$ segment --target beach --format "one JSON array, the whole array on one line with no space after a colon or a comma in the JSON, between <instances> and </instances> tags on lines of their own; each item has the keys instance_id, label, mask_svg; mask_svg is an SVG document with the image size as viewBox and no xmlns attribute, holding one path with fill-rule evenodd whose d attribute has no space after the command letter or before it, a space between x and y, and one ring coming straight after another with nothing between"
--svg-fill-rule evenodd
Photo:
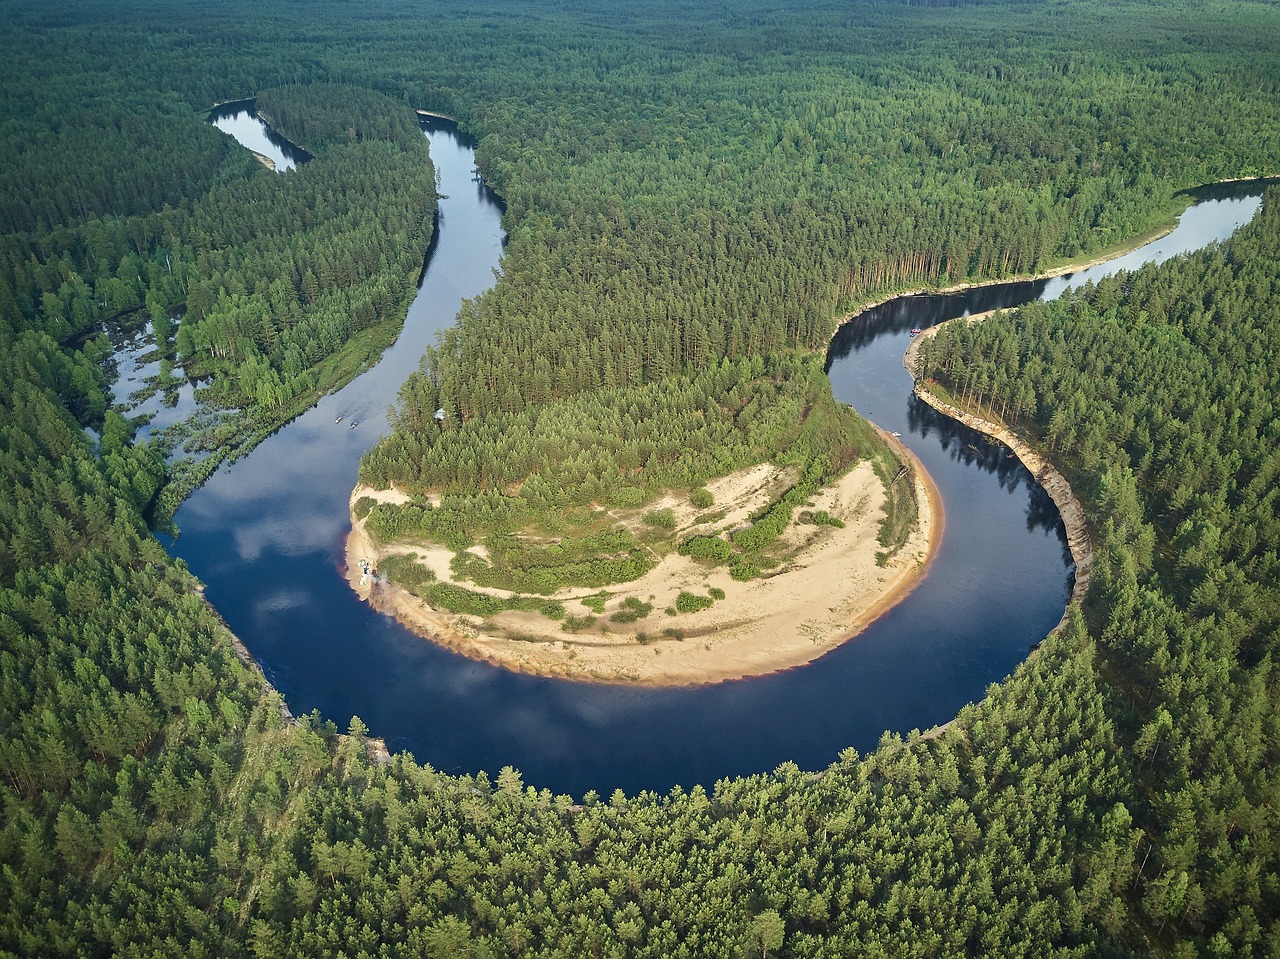
<instances>
[{"instance_id":1,"label":"beach","mask_svg":"<svg viewBox=\"0 0 1280 959\"><path fill-rule=\"evenodd\" d=\"M882 567L877 561L879 528L887 497L884 484L867 461L858 464L839 480L815 494L804 509L827 512L844 523L843 528L792 521L782 537L791 559L762 577L743 582L733 580L725 566L710 566L673 552L638 579L608 587L611 598L591 628L571 633L562 623L532 611L505 611L484 619L433 608L406 589L363 573L364 564L374 569L389 550L379 547L355 514L355 504L365 496L381 502L409 502L404 492L359 486L351 493L352 529L346 544L347 580L360 597L428 639L464 655L522 672L584 681L649 686L689 686L757 676L806 664L849 640L907 595L924 573L942 532L941 502L926 473L899 442L885 436L914 468L899 482L914 482L919 521L907 541ZM717 501L729 510L724 523L742 522L789 481L784 471L768 463L708 483ZM442 581L449 581L452 553L442 546L394 543L390 551L415 554ZM564 589L547 598L563 602L568 615L583 618L592 614L580 600L598 596L600 589ZM654 607L648 616L626 625L609 621L625 597L633 597ZM697 612L669 614L681 592L724 597ZM678 525L692 520L693 509L671 495L649 506L674 510ZM459 583L473 590L506 596L506 592Z\"/></svg>"}]
</instances>

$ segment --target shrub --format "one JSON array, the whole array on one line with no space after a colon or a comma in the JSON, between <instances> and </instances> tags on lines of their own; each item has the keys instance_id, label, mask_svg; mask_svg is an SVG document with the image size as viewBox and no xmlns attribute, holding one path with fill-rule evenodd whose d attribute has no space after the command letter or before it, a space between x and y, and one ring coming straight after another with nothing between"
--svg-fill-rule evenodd
<instances>
[{"instance_id":1,"label":"shrub","mask_svg":"<svg viewBox=\"0 0 1280 959\"><path fill-rule=\"evenodd\" d=\"M423 590L424 598L434 606L444 608L456 613L480 616L491 616L508 608L507 602L499 597L472 591L449 583L436 583Z\"/></svg>"},{"instance_id":2,"label":"shrub","mask_svg":"<svg viewBox=\"0 0 1280 959\"><path fill-rule=\"evenodd\" d=\"M691 490L689 498L691 503L695 508L700 510L708 508L714 503L715 499L714 494L709 490L703 487Z\"/></svg>"},{"instance_id":3,"label":"shrub","mask_svg":"<svg viewBox=\"0 0 1280 959\"><path fill-rule=\"evenodd\" d=\"M671 530L675 529L676 523L676 518L672 509L668 508L651 511L644 514L643 520L646 524L657 527L662 529Z\"/></svg>"},{"instance_id":4,"label":"shrub","mask_svg":"<svg viewBox=\"0 0 1280 959\"><path fill-rule=\"evenodd\" d=\"M732 547L730 543L720 537L708 536L695 536L684 541L679 548L680 553L696 559L704 559L716 562L726 562L732 554Z\"/></svg>"},{"instance_id":5,"label":"shrub","mask_svg":"<svg viewBox=\"0 0 1280 959\"><path fill-rule=\"evenodd\" d=\"M623 508L635 508L643 505L646 496L645 489L627 486L621 486L609 492L609 499L613 505Z\"/></svg>"},{"instance_id":6,"label":"shrub","mask_svg":"<svg viewBox=\"0 0 1280 959\"><path fill-rule=\"evenodd\" d=\"M412 555L391 555L383 558L379 564L378 573L399 585L411 590L436 580L435 571L417 561Z\"/></svg>"},{"instance_id":7,"label":"shrub","mask_svg":"<svg viewBox=\"0 0 1280 959\"><path fill-rule=\"evenodd\" d=\"M809 522L815 525L826 525L838 528L844 528L845 523L825 510L821 510L802 516Z\"/></svg>"},{"instance_id":8,"label":"shrub","mask_svg":"<svg viewBox=\"0 0 1280 959\"><path fill-rule=\"evenodd\" d=\"M653 608L652 604L644 602L635 597L627 597L622 604L622 608L610 617L611 621L617 623L630 623L649 616Z\"/></svg>"},{"instance_id":9,"label":"shrub","mask_svg":"<svg viewBox=\"0 0 1280 959\"><path fill-rule=\"evenodd\" d=\"M691 613L713 606L714 600L707 596L702 596L686 591L681 591L676 600L676 610L681 613Z\"/></svg>"},{"instance_id":10,"label":"shrub","mask_svg":"<svg viewBox=\"0 0 1280 959\"><path fill-rule=\"evenodd\" d=\"M582 605L596 613L601 614L604 612L605 605L611 594L602 591L600 593L580 599Z\"/></svg>"}]
</instances>

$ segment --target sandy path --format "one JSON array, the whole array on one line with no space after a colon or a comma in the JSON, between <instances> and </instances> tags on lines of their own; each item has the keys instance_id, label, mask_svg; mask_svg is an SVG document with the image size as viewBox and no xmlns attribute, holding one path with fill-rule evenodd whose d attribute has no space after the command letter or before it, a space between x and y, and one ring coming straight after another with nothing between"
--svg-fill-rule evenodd
<instances>
[{"instance_id":1,"label":"sandy path","mask_svg":"<svg viewBox=\"0 0 1280 959\"><path fill-rule=\"evenodd\" d=\"M347 545L348 582L361 597L433 641L464 654L523 672L592 681L646 685L695 685L759 675L808 663L854 636L910 592L933 555L942 527L937 491L913 457L915 468L904 481L915 481L919 509L918 529L884 568L876 564L877 536L886 498L884 486L867 462L858 465L836 484L814 495L806 509L825 510L845 521L845 528L793 523L783 538L797 552L790 563L767 576L744 583L734 581L723 567L708 568L688 558L671 554L638 580L608 588L611 599L592 627L572 634L562 624L532 612L504 612L486 620L439 610L394 584L373 582L361 572L360 560L381 558L363 522L354 519ZM737 525L793 478L765 463L708 485L728 513L715 528ZM668 615L681 589L706 596L713 587L724 591L725 597L699 612ZM607 621L628 596L653 604L653 613L631 625ZM450 553L440 548L396 544L396 552L419 552L442 579L448 579ZM600 590L565 590L557 594L571 617L591 615L579 600ZM365 496L388 502L409 500L402 492L356 487L350 504ZM672 507L680 530L694 518L687 501L671 498L650 508Z\"/></svg>"}]
</instances>

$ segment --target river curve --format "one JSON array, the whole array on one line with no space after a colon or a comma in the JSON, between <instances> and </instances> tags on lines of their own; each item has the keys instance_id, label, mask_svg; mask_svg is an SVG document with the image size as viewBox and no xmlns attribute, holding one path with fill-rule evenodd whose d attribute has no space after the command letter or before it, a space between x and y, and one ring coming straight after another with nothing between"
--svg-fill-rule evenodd
<instances>
[{"instance_id":1,"label":"river curve","mask_svg":"<svg viewBox=\"0 0 1280 959\"><path fill-rule=\"evenodd\" d=\"M438 228L421 286L399 339L377 365L267 440L245 459L220 469L176 514L182 535L173 549L207 585L207 595L298 715L315 708L342 727L356 714L394 751L409 749L418 760L453 773L517 766L530 784L577 796L589 790L659 791L770 769L789 759L811 770L828 765L844 747L872 748L885 728L905 732L943 722L1012 670L1059 619L1068 594L1070 561L1053 504L1009 453L915 401L901 359L911 328L944 320L950 307L893 301L846 324L832 343L828 366L835 395L887 430L898 431L937 482L946 506L946 532L929 574L911 596L847 644L808 666L750 680L684 689L624 688L514 674L440 649L357 600L341 576L348 501L360 456L386 428L385 410L437 331L452 323L462 300L491 286L502 249L501 209L494 195L473 179L473 145L449 123L425 127L442 185Z\"/></svg>"}]
</instances>

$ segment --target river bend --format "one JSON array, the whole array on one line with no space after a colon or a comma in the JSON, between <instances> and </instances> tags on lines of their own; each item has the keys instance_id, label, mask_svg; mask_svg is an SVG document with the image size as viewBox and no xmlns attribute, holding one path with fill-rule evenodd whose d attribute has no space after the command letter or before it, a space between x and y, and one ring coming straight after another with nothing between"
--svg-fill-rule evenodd
<instances>
[{"instance_id":1,"label":"river bend","mask_svg":"<svg viewBox=\"0 0 1280 959\"><path fill-rule=\"evenodd\" d=\"M828 364L834 394L885 429L898 432L932 475L945 503L946 529L930 572L910 596L856 638L810 665L765 677L698 688L658 689L608 686L516 674L443 650L358 601L341 576L348 501L361 455L387 427L386 408L437 332L453 322L461 302L490 288L500 264L503 237L499 201L474 176L473 144L446 123L425 126L442 193L433 248L401 336L376 366L272 436L243 460L220 469L176 514L182 534L173 549L207 585L207 595L298 715L315 708L342 727L356 714L390 746L448 773L519 767L528 783L560 793L658 791L771 769L789 759L810 770L825 767L846 747L872 749L885 729L903 732L944 722L1013 669L1059 619L1069 592L1071 569L1060 520L1052 503L1006 449L936 414L914 398L901 360L912 328L1061 290L1070 280L1005 285L946 297L901 297L845 324L832 343ZM1197 247L1229 233L1257 209L1257 199L1202 204L1187 213L1176 231L1121 266Z\"/></svg>"}]
</instances>

